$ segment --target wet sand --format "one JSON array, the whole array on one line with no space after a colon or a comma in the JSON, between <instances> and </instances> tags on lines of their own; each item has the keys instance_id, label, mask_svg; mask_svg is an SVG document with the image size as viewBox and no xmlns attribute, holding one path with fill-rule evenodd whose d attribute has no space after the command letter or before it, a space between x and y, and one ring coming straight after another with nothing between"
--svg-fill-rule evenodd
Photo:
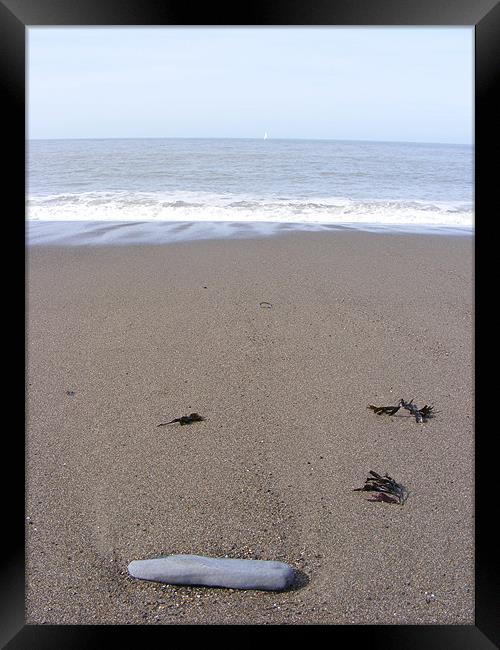
<instances>
[{"instance_id":1,"label":"wet sand","mask_svg":"<svg viewBox=\"0 0 500 650\"><path fill-rule=\"evenodd\" d=\"M27 286L27 427L26 620L27 624L470 624L474 623L473 237L338 232L294 233L275 237L184 242L158 246L33 246L28 249ZM276 560L291 563L303 577L297 588L281 593L163 585L135 580L126 571L131 560L176 553ZM411 492L404 506L375 501L372 493L352 491L364 484L369 470L389 474ZM395 404L401 397L436 406L437 417L420 426L404 410L393 417L374 415L367 404ZM196 410L207 420L188 426L157 424Z\"/></svg>"}]
</instances>

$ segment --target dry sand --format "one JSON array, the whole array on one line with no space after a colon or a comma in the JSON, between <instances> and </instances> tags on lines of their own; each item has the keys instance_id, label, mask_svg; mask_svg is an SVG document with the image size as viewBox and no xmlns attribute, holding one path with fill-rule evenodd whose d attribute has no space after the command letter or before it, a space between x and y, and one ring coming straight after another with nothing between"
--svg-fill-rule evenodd
<instances>
[{"instance_id":1,"label":"dry sand","mask_svg":"<svg viewBox=\"0 0 500 650\"><path fill-rule=\"evenodd\" d=\"M27 320L27 624L474 624L473 238L340 232L290 234L272 238L191 242L159 246L69 247L34 246L28 249ZM131 579L126 572L130 561L174 552L287 561L303 573L302 587L283 593L171 586ZM389 474L409 488L410 495L404 506L373 501L371 493L352 491L363 485L370 469ZM420 426L405 411L392 417L374 415L366 405L395 403L402 397L436 405L437 417ZM188 426L156 426L195 410L208 420ZM258 307L261 300L272 303L271 309Z\"/></svg>"}]
</instances>

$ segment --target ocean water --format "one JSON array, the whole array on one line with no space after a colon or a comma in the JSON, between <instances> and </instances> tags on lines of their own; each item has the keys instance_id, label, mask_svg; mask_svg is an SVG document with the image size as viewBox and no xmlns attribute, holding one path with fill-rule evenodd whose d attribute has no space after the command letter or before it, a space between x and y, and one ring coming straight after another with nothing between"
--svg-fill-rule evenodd
<instances>
[{"instance_id":1,"label":"ocean water","mask_svg":"<svg viewBox=\"0 0 500 650\"><path fill-rule=\"evenodd\" d=\"M109 233L112 223L114 235L133 238L134 227L141 226L140 233L148 223L153 233L175 233L178 238L208 233L215 224L224 235L262 227L270 232L280 224L303 229L342 228L471 233L474 227L473 196L473 147L464 145L360 142L323 140L225 139L104 139L100 140L30 140L27 144L27 200L26 215L31 237L36 240L36 233L94 233Z\"/></svg>"}]
</instances>

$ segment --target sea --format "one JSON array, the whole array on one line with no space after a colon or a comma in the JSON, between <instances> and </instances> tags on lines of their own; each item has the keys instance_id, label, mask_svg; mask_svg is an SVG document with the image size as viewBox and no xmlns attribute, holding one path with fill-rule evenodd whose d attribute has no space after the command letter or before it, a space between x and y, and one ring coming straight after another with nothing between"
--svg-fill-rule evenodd
<instances>
[{"instance_id":1,"label":"sea","mask_svg":"<svg viewBox=\"0 0 500 650\"><path fill-rule=\"evenodd\" d=\"M116 243L173 241L220 236L256 236L291 230L319 231L341 229L469 235L474 231L474 150L472 145L420 143L285 139L219 139L160 138L156 139L105 139L27 140L26 210L27 238L30 243Z\"/></svg>"}]
</instances>

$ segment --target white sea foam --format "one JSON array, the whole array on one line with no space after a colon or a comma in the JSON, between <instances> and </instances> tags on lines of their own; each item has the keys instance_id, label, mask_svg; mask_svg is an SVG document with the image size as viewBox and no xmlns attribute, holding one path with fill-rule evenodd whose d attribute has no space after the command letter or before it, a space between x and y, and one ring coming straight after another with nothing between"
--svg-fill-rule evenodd
<instances>
[{"instance_id":1,"label":"white sea foam","mask_svg":"<svg viewBox=\"0 0 500 650\"><path fill-rule=\"evenodd\" d=\"M309 197L305 198L271 197L263 198L246 194L223 194L184 192L172 193L115 191L90 191L77 193L65 193L31 197L27 203L27 220L32 221L92 221L135 222L139 221L172 222L234 222L245 223L266 222L300 224L379 224L385 226L434 226L473 229L474 221L472 206L464 202L446 202L367 200L357 200L340 197Z\"/></svg>"}]
</instances>

